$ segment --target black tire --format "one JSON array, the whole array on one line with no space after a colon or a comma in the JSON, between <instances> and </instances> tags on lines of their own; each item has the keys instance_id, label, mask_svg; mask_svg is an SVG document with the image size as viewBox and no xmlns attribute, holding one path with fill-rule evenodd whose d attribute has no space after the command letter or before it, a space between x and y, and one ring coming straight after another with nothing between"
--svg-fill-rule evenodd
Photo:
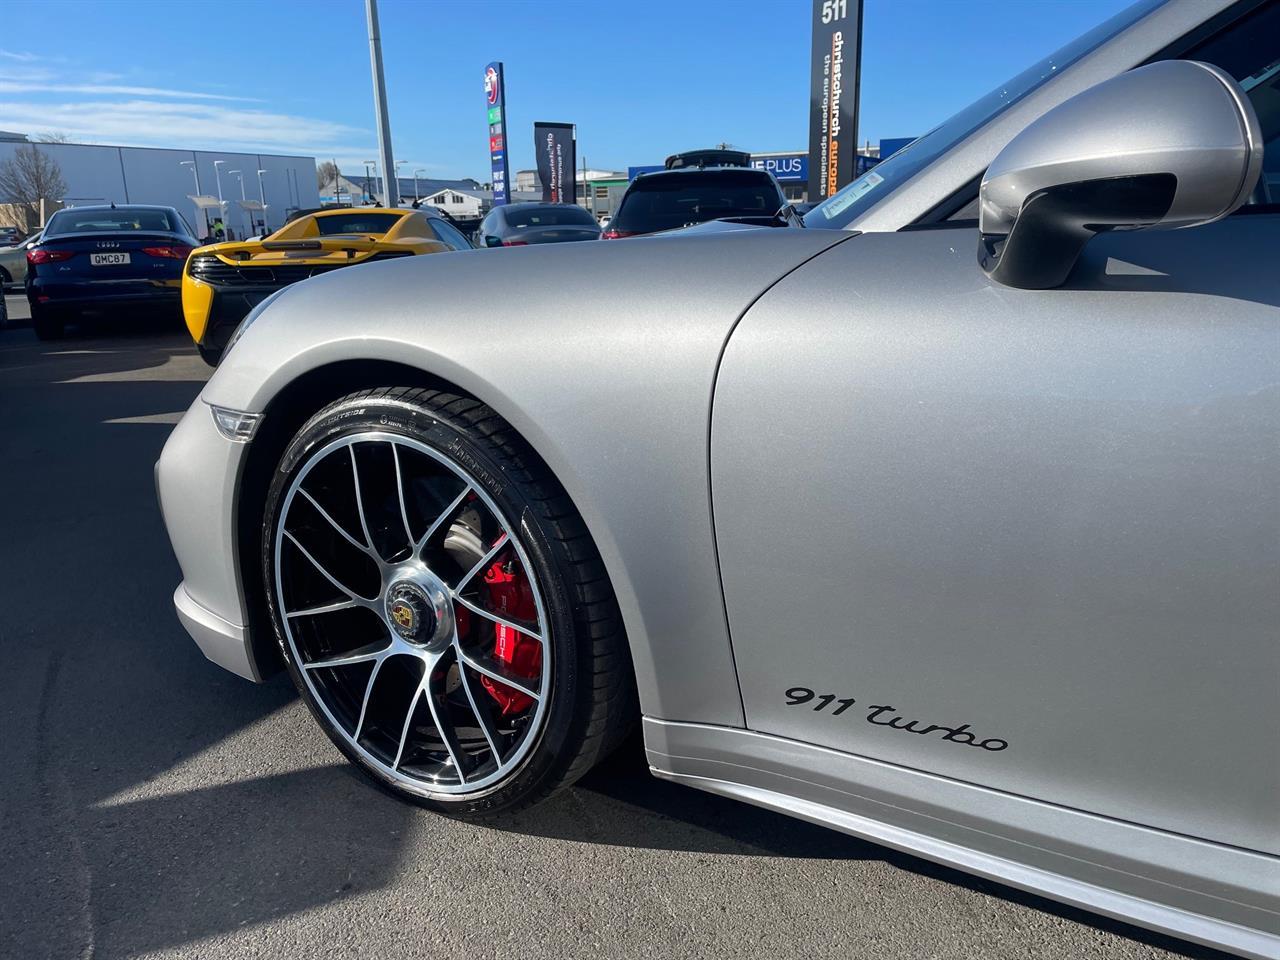
<instances>
[{"instance_id":1,"label":"black tire","mask_svg":"<svg viewBox=\"0 0 1280 960\"><path fill-rule=\"evenodd\" d=\"M625 739L639 719L633 669L619 610L600 557L583 523L560 484L523 439L491 409L473 399L430 389L395 387L357 391L329 405L303 425L285 451L267 495L262 532L263 574L272 623L290 676L317 721L346 757L376 784L401 799L457 817L485 820L532 805L576 781ZM517 528L547 608L552 656L550 698L538 738L518 767L479 796L423 797L409 791L354 750L319 709L285 638L276 599L274 554L277 523L285 492L311 455L336 439L370 430L396 433L419 441L444 454L485 491Z\"/></svg>"},{"instance_id":2,"label":"black tire","mask_svg":"<svg viewBox=\"0 0 1280 960\"><path fill-rule=\"evenodd\" d=\"M58 340L65 335L65 323L63 317L48 307L35 303L30 303L31 322L38 339L44 341Z\"/></svg>"},{"instance_id":3,"label":"black tire","mask_svg":"<svg viewBox=\"0 0 1280 960\"><path fill-rule=\"evenodd\" d=\"M0 266L0 293L4 292L2 291L3 286L13 283L12 278L6 268Z\"/></svg>"},{"instance_id":4,"label":"black tire","mask_svg":"<svg viewBox=\"0 0 1280 960\"><path fill-rule=\"evenodd\" d=\"M222 351L209 348L201 344L196 344L197 350L203 361L210 367L216 367L220 360Z\"/></svg>"}]
</instances>

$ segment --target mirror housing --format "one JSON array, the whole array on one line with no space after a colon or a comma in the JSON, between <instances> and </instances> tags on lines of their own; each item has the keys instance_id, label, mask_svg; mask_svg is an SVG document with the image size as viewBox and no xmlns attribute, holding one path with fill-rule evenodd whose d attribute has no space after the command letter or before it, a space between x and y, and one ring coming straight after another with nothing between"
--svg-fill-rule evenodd
<instances>
[{"instance_id":1,"label":"mirror housing","mask_svg":"<svg viewBox=\"0 0 1280 960\"><path fill-rule=\"evenodd\" d=\"M498 237L490 235L484 235L483 239L485 247L502 247L502 240Z\"/></svg>"},{"instance_id":2,"label":"mirror housing","mask_svg":"<svg viewBox=\"0 0 1280 960\"><path fill-rule=\"evenodd\" d=\"M1172 60L1149 64L1100 83L1055 107L1029 125L998 154L982 178L979 196L979 263L991 280L1022 289L1047 289L1064 283L1089 238L1104 230L1189 227L1228 216L1250 196L1262 168L1262 133L1251 103L1233 79L1217 67L1201 62Z\"/></svg>"}]
</instances>

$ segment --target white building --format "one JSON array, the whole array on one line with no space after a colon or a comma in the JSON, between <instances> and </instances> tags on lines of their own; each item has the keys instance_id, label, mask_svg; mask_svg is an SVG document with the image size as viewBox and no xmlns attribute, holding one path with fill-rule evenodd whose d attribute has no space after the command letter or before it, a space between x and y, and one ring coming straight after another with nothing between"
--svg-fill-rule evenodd
<instances>
[{"instance_id":1,"label":"white building","mask_svg":"<svg viewBox=\"0 0 1280 960\"><path fill-rule=\"evenodd\" d=\"M57 163L67 188L65 197L48 198L65 206L110 203L135 203L168 205L180 211L201 237L205 236L206 214L210 222L217 216L220 198L224 224L239 237L249 235L264 226L270 230L278 229L292 210L319 206L315 161L312 157L66 143L32 143L0 136L0 162L11 158L18 149L34 146Z\"/></svg>"},{"instance_id":2,"label":"white building","mask_svg":"<svg viewBox=\"0 0 1280 960\"><path fill-rule=\"evenodd\" d=\"M424 197L421 203L441 209L456 219L472 219L481 217L487 210L492 201L492 195L478 190L468 190L456 188L446 188Z\"/></svg>"}]
</instances>

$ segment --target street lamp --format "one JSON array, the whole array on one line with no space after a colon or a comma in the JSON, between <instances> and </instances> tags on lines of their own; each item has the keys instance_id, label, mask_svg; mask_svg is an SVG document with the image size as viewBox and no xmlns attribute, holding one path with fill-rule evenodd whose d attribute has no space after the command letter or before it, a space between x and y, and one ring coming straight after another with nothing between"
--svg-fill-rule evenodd
<instances>
[{"instance_id":1,"label":"street lamp","mask_svg":"<svg viewBox=\"0 0 1280 960\"><path fill-rule=\"evenodd\" d=\"M372 173L373 183L376 185L378 177L378 165L376 160L365 160L366 169L372 168ZM377 195L375 190L374 198L376 201ZM383 195L385 196L385 190Z\"/></svg>"},{"instance_id":2,"label":"street lamp","mask_svg":"<svg viewBox=\"0 0 1280 960\"><path fill-rule=\"evenodd\" d=\"M242 197L242 216L248 212L244 207L244 203L247 199L245 191L245 186L242 172L237 169L228 171L229 175L233 174L237 176L240 185ZM245 234L245 236L253 232L250 228ZM252 228L252 218L250 215L250 227Z\"/></svg>"},{"instance_id":3,"label":"street lamp","mask_svg":"<svg viewBox=\"0 0 1280 960\"><path fill-rule=\"evenodd\" d=\"M419 168L414 170L415 192L415 201L420 202L418 178L419 173L425 173L425 168Z\"/></svg>"},{"instance_id":4,"label":"street lamp","mask_svg":"<svg viewBox=\"0 0 1280 960\"><path fill-rule=\"evenodd\" d=\"M398 199L400 195L399 184L400 177L399 168L408 162L403 160L394 160L395 176L395 195ZM397 201L397 206L399 205Z\"/></svg>"},{"instance_id":5,"label":"street lamp","mask_svg":"<svg viewBox=\"0 0 1280 960\"><path fill-rule=\"evenodd\" d=\"M260 196L260 200L263 210L263 227L265 231L268 227L267 218L267 206L265 203L265 194L263 186L263 174L270 171L263 169L258 169L257 174Z\"/></svg>"},{"instance_id":6,"label":"street lamp","mask_svg":"<svg viewBox=\"0 0 1280 960\"><path fill-rule=\"evenodd\" d=\"M213 164L215 168L215 176L217 183L217 189L219 204L219 218L223 221L224 227L223 237L219 239L225 239L225 219L226 215L225 204L222 193L220 178L220 166L228 162L224 160L214 160Z\"/></svg>"},{"instance_id":7,"label":"street lamp","mask_svg":"<svg viewBox=\"0 0 1280 960\"><path fill-rule=\"evenodd\" d=\"M194 177L196 193L197 197L201 194L201 190L197 165L193 159L189 161L179 161L180 165L186 166L190 167Z\"/></svg>"}]
</instances>

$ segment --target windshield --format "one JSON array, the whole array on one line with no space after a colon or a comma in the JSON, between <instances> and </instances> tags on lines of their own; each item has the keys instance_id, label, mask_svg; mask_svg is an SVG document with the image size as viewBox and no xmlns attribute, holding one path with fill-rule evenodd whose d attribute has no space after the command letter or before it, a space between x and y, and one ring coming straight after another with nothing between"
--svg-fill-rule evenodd
<instances>
[{"instance_id":1,"label":"windshield","mask_svg":"<svg viewBox=\"0 0 1280 960\"><path fill-rule=\"evenodd\" d=\"M842 229L952 148L1042 85L1162 4L1166 0L1142 0L1083 35L967 107L840 190L804 215L805 226L813 228Z\"/></svg>"},{"instance_id":2,"label":"windshield","mask_svg":"<svg viewBox=\"0 0 1280 960\"><path fill-rule=\"evenodd\" d=\"M58 211L50 220L44 232L47 237L76 233L91 232L156 231L185 234L189 232L179 224L176 212L164 209L119 207L112 209L70 209Z\"/></svg>"},{"instance_id":3,"label":"windshield","mask_svg":"<svg viewBox=\"0 0 1280 960\"><path fill-rule=\"evenodd\" d=\"M722 218L748 216L773 216L785 202L771 177L758 171L746 169L693 170L687 173L661 173L639 178L632 183L610 225L611 230L642 233L672 229Z\"/></svg>"},{"instance_id":4,"label":"windshield","mask_svg":"<svg viewBox=\"0 0 1280 960\"><path fill-rule=\"evenodd\" d=\"M318 233L323 236L357 234L384 234L401 218L402 214L388 213L356 213L337 214L315 217Z\"/></svg>"},{"instance_id":5,"label":"windshield","mask_svg":"<svg viewBox=\"0 0 1280 960\"><path fill-rule=\"evenodd\" d=\"M508 226L515 228L573 225L595 227L596 221L589 212L580 207L568 205L561 206L546 206L523 209L509 209L504 213Z\"/></svg>"}]
</instances>

